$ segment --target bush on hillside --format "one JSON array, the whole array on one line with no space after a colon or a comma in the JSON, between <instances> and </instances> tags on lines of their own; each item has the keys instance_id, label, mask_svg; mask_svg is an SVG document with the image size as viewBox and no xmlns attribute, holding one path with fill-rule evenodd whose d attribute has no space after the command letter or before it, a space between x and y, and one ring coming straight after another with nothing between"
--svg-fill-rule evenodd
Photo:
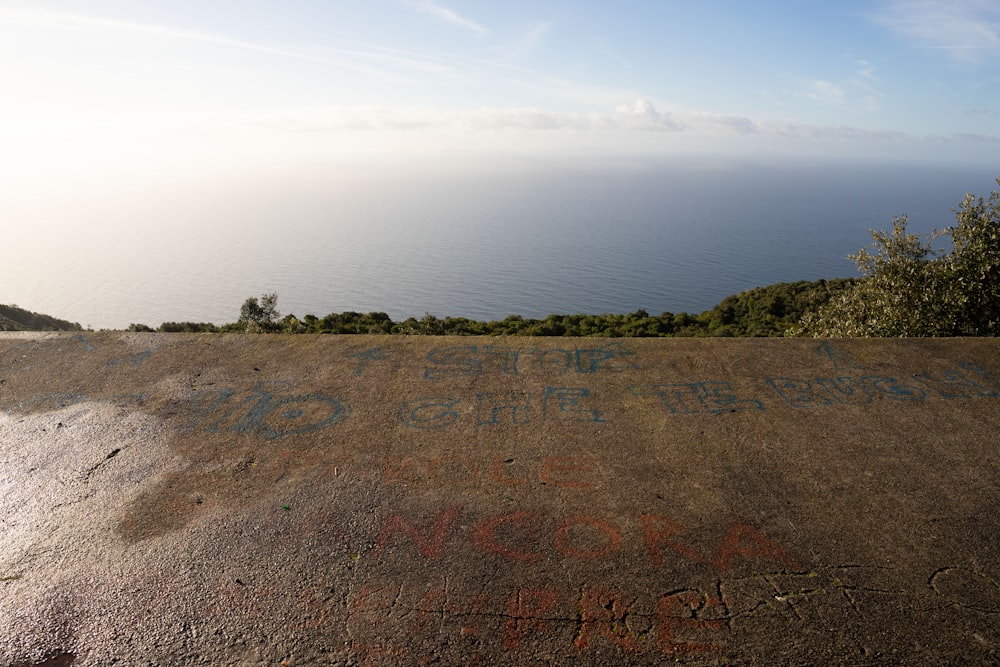
<instances>
[{"instance_id":1,"label":"bush on hillside","mask_svg":"<svg viewBox=\"0 0 1000 667\"><path fill-rule=\"evenodd\" d=\"M906 216L893 218L892 232L872 231L874 244L850 256L863 275L851 288L833 298L824 306L806 314L791 334L827 337L859 336L863 337L994 336L1000 334L1000 192L993 191L988 199L967 194L956 213L956 224L924 238L906 231ZM938 237L951 237L951 250L938 250L931 243Z\"/></svg>"}]
</instances>

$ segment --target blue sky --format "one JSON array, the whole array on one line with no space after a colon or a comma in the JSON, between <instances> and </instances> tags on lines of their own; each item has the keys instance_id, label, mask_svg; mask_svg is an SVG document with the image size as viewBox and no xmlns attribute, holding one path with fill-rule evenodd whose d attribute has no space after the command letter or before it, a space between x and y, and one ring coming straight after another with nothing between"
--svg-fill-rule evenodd
<instances>
[{"instance_id":1,"label":"blue sky","mask_svg":"<svg viewBox=\"0 0 1000 667\"><path fill-rule=\"evenodd\" d=\"M798 159L994 164L1000 152L1000 0L740 1L388 0L0 0L0 155L0 175L21 180L85 177L100 168L135 174L156 164L166 172L329 161L496 160L515 158L613 159L704 155L736 159Z\"/></svg>"}]
</instances>

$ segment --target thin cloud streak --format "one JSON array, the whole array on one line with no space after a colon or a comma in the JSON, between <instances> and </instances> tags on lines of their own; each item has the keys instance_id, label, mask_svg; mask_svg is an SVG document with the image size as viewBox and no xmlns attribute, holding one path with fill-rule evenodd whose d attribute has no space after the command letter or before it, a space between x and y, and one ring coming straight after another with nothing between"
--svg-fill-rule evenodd
<instances>
[{"instance_id":1,"label":"thin cloud streak","mask_svg":"<svg viewBox=\"0 0 1000 667\"><path fill-rule=\"evenodd\" d=\"M484 59L366 44L342 47L316 46L309 51L288 49L231 37L227 35L172 26L66 12L20 8L0 8L0 23L7 22L17 25L32 23L47 25L67 25L133 34L158 36L167 39L212 45L268 55L279 58L316 63L381 79L414 85L424 82L427 76L471 84L488 80L500 80L523 89L539 91L590 105L602 105L613 99L621 99L621 94L626 91L606 89L568 80L551 80L529 69L507 62L506 58ZM528 34L531 41L539 39L549 30L548 24L539 24ZM427 3L409 3L420 8Z\"/></svg>"},{"instance_id":2,"label":"thin cloud streak","mask_svg":"<svg viewBox=\"0 0 1000 667\"><path fill-rule=\"evenodd\" d=\"M297 52L258 44L211 33L181 28L122 20L43 10L0 8L0 20L7 18L36 20L110 29L135 33L153 34L168 38L227 46L290 58L323 62L323 59Z\"/></svg>"},{"instance_id":3,"label":"thin cloud streak","mask_svg":"<svg viewBox=\"0 0 1000 667\"><path fill-rule=\"evenodd\" d=\"M453 11L435 3L431 0L405 0L406 4L424 13L434 17L448 24L474 32L480 35L484 35L491 34L489 30L475 21L462 17Z\"/></svg>"},{"instance_id":4,"label":"thin cloud streak","mask_svg":"<svg viewBox=\"0 0 1000 667\"><path fill-rule=\"evenodd\" d=\"M0 8L0 22L6 20L14 22L37 21L47 24L62 24L113 30L125 33L155 35L169 39L206 44L249 51L294 60L317 63L384 79L416 81L398 73L399 65L414 71L439 73L450 71L450 67L431 57L414 55L382 48L356 49L319 47L312 53L281 48L234 38L219 34L170 26L44 10ZM369 61L374 65L362 65L358 61Z\"/></svg>"},{"instance_id":5,"label":"thin cloud streak","mask_svg":"<svg viewBox=\"0 0 1000 667\"><path fill-rule=\"evenodd\" d=\"M945 50L956 59L976 61L997 56L1000 52L1000 6L994 0L897 0L889 3L873 17L877 23L906 36L930 48Z\"/></svg>"},{"instance_id":6,"label":"thin cloud streak","mask_svg":"<svg viewBox=\"0 0 1000 667\"><path fill-rule=\"evenodd\" d=\"M170 39L213 45L260 53L287 59L318 63L361 73L391 78L398 78L382 69L360 66L353 61L356 56L368 56L376 58L377 54L366 54L344 50L325 50L329 53L345 56L345 58L333 58L251 42L213 33L169 26L54 11L13 8L0 8L0 22L5 20L20 21L37 21L111 30L128 33L154 35Z\"/></svg>"}]
</instances>

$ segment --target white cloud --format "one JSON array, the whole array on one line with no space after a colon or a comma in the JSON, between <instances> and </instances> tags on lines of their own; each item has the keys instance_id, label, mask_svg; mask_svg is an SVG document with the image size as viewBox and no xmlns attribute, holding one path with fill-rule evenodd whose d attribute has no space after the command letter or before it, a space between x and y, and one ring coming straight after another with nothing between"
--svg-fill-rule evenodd
<instances>
[{"instance_id":1,"label":"white cloud","mask_svg":"<svg viewBox=\"0 0 1000 667\"><path fill-rule=\"evenodd\" d=\"M502 132L567 133L578 135L634 135L656 130L667 136L712 137L756 136L819 140L828 139L868 142L895 142L911 140L949 140L955 137L920 137L893 130L860 128L841 124L821 125L772 120L758 121L746 116L701 112L667 113L658 111L648 100L639 100L604 113L578 113L549 111L535 108L495 107L461 110L426 107L392 107L375 105L351 107L300 108L248 111L242 114L197 114L174 119L160 128L168 131L193 130L209 134L338 133L342 132L449 133L465 136Z\"/></svg>"},{"instance_id":2,"label":"white cloud","mask_svg":"<svg viewBox=\"0 0 1000 667\"><path fill-rule=\"evenodd\" d=\"M161 172L194 179L198 174L240 172L307 164L401 164L457 161L462 164L500 164L504 157L562 159L626 156L716 155L790 155L875 157L913 155L962 156L963 160L992 160L999 139L994 135L919 136L896 131L841 125L818 125L695 111L660 112L649 101L641 100L603 112L575 113L524 107L485 107L465 110L434 107L350 106L281 108L159 116L129 123L108 122L53 134L51 125L17 125L16 133L6 138L0 126L0 141L17 157L0 164L0 175L15 182L55 168L105 179L105 168L156 180Z\"/></svg>"},{"instance_id":3,"label":"white cloud","mask_svg":"<svg viewBox=\"0 0 1000 667\"><path fill-rule=\"evenodd\" d=\"M748 117L742 116L702 112L696 114L690 119L686 119L686 125L690 131L714 135L745 135L756 134L760 132L760 126Z\"/></svg>"},{"instance_id":4,"label":"white cloud","mask_svg":"<svg viewBox=\"0 0 1000 667\"><path fill-rule=\"evenodd\" d=\"M461 16L454 11L437 4L431 0L405 0L406 4L422 12L432 16L448 24L468 30L481 35L486 35L491 32L479 23Z\"/></svg>"},{"instance_id":5,"label":"white cloud","mask_svg":"<svg viewBox=\"0 0 1000 667\"><path fill-rule=\"evenodd\" d=\"M651 102L641 99L630 105L619 106L616 110L612 123L625 129L669 131L679 131L683 129L683 125L678 122L668 113L662 113L657 111Z\"/></svg>"},{"instance_id":6,"label":"white cloud","mask_svg":"<svg viewBox=\"0 0 1000 667\"><path fill-rule=\"evenodd\" d=\"M894 0L889 2L873 17L876 22L927 47L944 50L957 59L978 61L996 57L1000 52L1000 4L993 0Z\"/></svg>"}]
</instances>

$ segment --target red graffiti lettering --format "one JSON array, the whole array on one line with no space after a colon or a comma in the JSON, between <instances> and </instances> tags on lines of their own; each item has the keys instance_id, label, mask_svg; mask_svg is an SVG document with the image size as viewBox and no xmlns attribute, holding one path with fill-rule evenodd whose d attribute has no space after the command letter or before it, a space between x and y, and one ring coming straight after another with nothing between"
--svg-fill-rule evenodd
<instances>
[{"instance_id":1,"label":"red graffiti lettering","mask_svg":"<svg viewBox=\"0 0 1000 667\"><path fill-rule=\"evenodd\" d=\"M420 529L412 525L404 518L397 514L392 514L387 518L382 527L374 554L378 555L386 548L395 534L401 532L409 536L423 556L429 558L437 558L440 554L445 543L450 534L452 526L460 511L460 506L452 506L439 513L428 525Z\"/></svg>"},{"instance_id":2,"label":"red graffiti lettering","mask_svg":"<svg viewBox=\"0 0 1000 667\"><path fill-rule=\"evenodd\" d=\"M622 539L620 532L611 524L597 517L582 515L578 515L566 519L557 529L554 536L555 548L564 555L582 559L593 559L605 557L620 550ZM604 545L599 547L589 548L578 547L573 544L572 536L590 533L592 528L603 535Z\"/></svg>"},{"instance_id":3,"label":"red graffiti lettering","mask_svg":"<svg viewBox=\"0 0 1000 667\"><path fill-rule=\"evenodd\" d=\"M536 552L519 549L499 543L496 534L511 524L527 531L529 539L533 540L537 538L537 530L534 524L540 517L535 513L524 511L518 511L492 517L479 524L474 532L473 537L476 544L485 551L501 555L514 560L530 562L538 560L543 556Z\"/></svg>"},{"instance_id":4,"label":"red graffiti lettering","mask_svg":"<svg viewBox=\"0 0 1000 667\"><path fill-rule=\"evenodd\" d=\"M593 473L595 469L592 461L577 457L565 457L549 456L544 459L540 475L541 481L563 488L569 488L580 489L593 488L594 483L579 478L579 475L572 475L572 473Z\"/></svg>"},{"instance_id":5,"label":"red graffiti lettering","mask_svg":"<svg viewBox=\"0 0 1000 667\"><path fill-rule=\"evenodd\" d=\"M664 549L668 549L691 561L701 563L707 560L703 556L674 540L670 539L684 530L679 523L669 518L657 515L643 514L640 518L643 528L646 545L651 563L655 565L662 564L664 557Z\"/></svg>"}]
</instances>

